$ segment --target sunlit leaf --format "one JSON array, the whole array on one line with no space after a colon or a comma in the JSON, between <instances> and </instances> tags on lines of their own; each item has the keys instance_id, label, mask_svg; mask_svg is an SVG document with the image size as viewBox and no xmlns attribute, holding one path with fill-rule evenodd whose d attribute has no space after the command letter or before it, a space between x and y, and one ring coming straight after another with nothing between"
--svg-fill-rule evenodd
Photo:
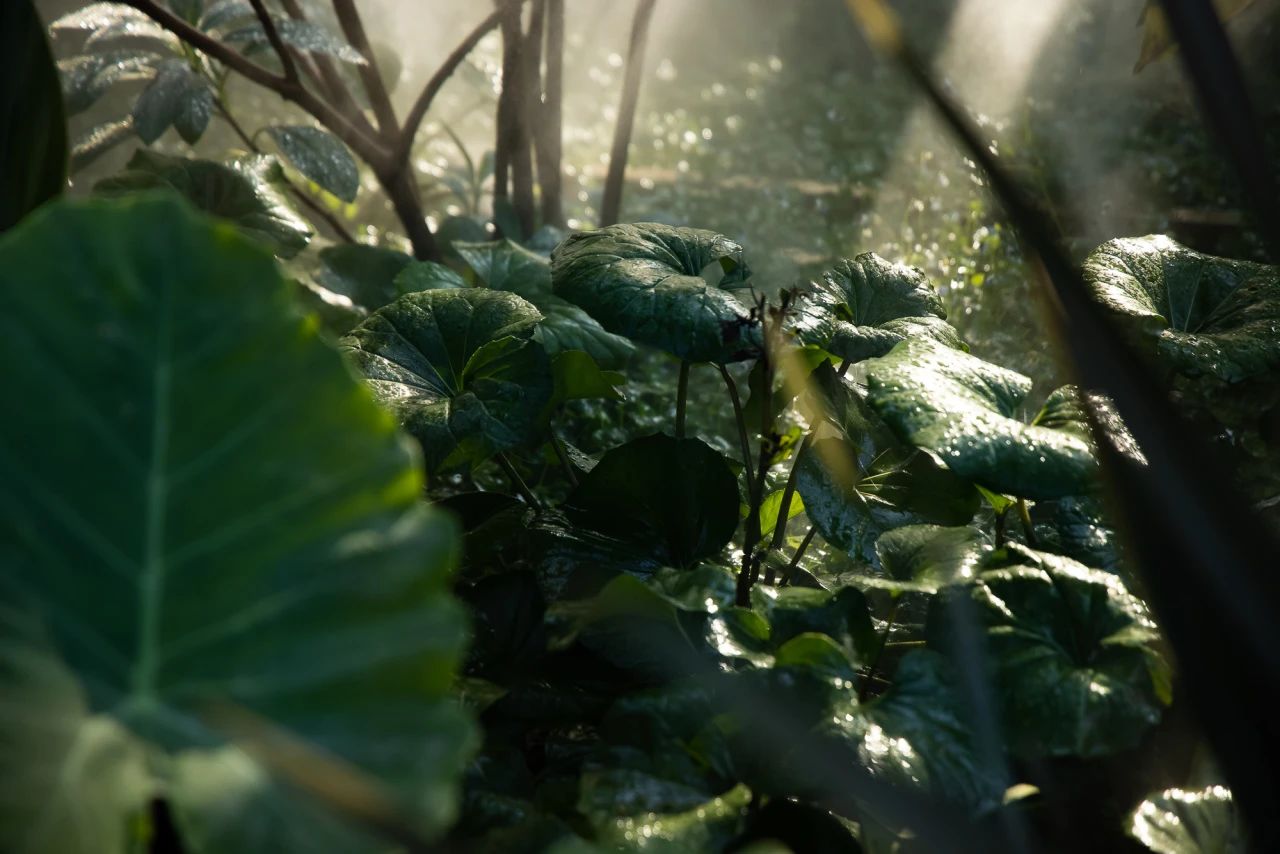
<instances>
[{"instance_id":1,"label":"sunlit leaf","mask_svg":"<svg viewBox=\"0 0 1280 854\"><path fill-rule=\"evenodd\" d=\"M1129 833L1146 847L1157 854L1246 854L1250 849L1243 821L1228 789L1221 786L1211 786L1202 790L1192 791L1169 789L1154 795L1142 802L1130 817Z\"/></svg>"},{"instance_id":2,"label":"sunlit leaf","mask_svg":"<svg viewBox=\"0 0 1280 854\"><path fill-rule=\"evenodd\" d=\"M290 163L307 178L343 201L354 202L359 188L360 181L359 168L352 154L342 142L326 131L310 126L273 126L267 130Z\"/></svg>"}]
</instances>

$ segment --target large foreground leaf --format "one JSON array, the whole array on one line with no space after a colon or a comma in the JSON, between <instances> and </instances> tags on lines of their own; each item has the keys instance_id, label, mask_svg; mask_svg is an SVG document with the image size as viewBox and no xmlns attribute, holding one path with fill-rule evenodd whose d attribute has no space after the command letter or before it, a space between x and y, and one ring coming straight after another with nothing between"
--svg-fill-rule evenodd
<instances>
[{"instance_id":1,"label":"large foreground leaf","mask_svg":"<svg viewBox=\"0 0 1280 854\"><path fill-rule=\"evenodd\" d=\"M530 339L541 316L533 306L514 294L471 288L427 291L405 295L361 322L343 341L343 347L368 379L378 399L393 409L407 430L421 441L429 472L476 463L532 437L553 388L548 358L540 346Z\"/></svg>"},{"instance_id":2,"label":"large foreground leaf","mask_svg":"<svg viewBox=\"0 0 1280 854\"><path fill-rule=\"evenodd\" d=\"M1065 756L1097 757L1135 746L1141 736L1158 721L1168 697L1168 668L1156 649L1157 632L1143 603L1129 592L1117 576L1088 568L1068 558L1012 545L992 555L976 580L936 603L929 620L929 645L950 650L957 642L956 621L977 618L985 630L986 644L1010 750L1022 757Z\"/></svg>"},{"instance_id":3,"label":"large foreground leaf","mask_svg":"<svg viewBox=\"0 0 1280 854\"><path fill-rule=\"evenodd\" d=\"M47 40L32 0L7 0L0 9L0 126L4 129L0 136L0 233L11 227L36 206L62 192L66 182L68 142L60 82Z\"/></svg>"},{"instance_id":4,"label":"large foreground leaf","mask_svg":"<svg viewBox=\"0 0 1280 854\"><path fill-rule=\"evenodd\" d=\"M454 812L453 783L470 748L469 727L446 698L464 635L461 612L444 593L457 542L451 522L418 502L421 486L413 455L388 418L309 323L298 318L270 257L230 228L197 216L174 198L97 201L52 206L0 241L0 290L8 307L0 321L0 395L25 404L20 416L0 420L0 738L0 849L18 852L122 852L149 797L166 798L190 851L385 850L386 840L375 841L270 772L280 769L251 747L269 728L312 752L282 767L291 782L314 783L298 770L315 759L343 764L391 816L425 836L442 830ZM229 741L226 720L257 719L250 742Z\"/></svg>"},{"instance_id":5,"label":"large foreground leaf","mask_svg":"<svg viewBox=\"0 0 1280 854\"><path fill-rule=\"evenodd\" d=\"M624 337L607 332L598 322L580 308L552 291L551 268L546 258L528 250L509 240L486 243L455 242L454 248L488 288L516 293L533 304L544 316L535 335L551 355L570 350L582 350L592 356L599 365L606 368L623 366L634 351L634 346Z\"/></svg>"},{"instance_id":6,"label":"large foreground leaf","mask_svg":"<svg viewBox=\"0 0 1280 854\"><path fill-rule=\"evenodd\" d=\"M748 316L748 308L723 287L740 284L749 276L740 247L720 234L704 230L643 223L614 225L596 231L574 234L552 251L551 268L555 293L584 309L607 330L663 350L688 361L726 363L753 357L759 348L759 332ZM699 275L712 263L718 263L725 275L715 287Z\"/></svg>"},{"instance_id":7,"label":"large foreground leaf","mask_svg":"<svg viewBox=\"0 0 1280 854\"><path fill-rule=\"evenodd\" d=\"M229 220L253 238L261 241L282 257L291 257L307 246L313 230L295 211L285 198L279 186L284 179L278 162L266 157L228 164L166 155L140 148L121 173L98 182L93 190L104 195L118 195L156 188L167 188L175 191L204 212Z\"/></svg>"},{"instance_id":8,"label":"large foreground leaf","mask_svg":"<svg viewBox=\"0 0 1280 854\"><path fill-rule=\"evenodd\" d=\"M948 346L959 348L963 346L956 331L945 322L946 313L934 289L920 270L901 264L891 264L874 253L865 253L851 260L843 260L818 282L811 283L800 302L793 328L803 343L817 346L843 360L858 361L886 354L894 345L908 337L919 335L935 338Z\"/></svg>"},{"instance_id":9,"label":"large foreground leaf","mask_svg":"<svg viewBox=\"0 0 1280 854\"><path fill-rule=\"evenodd\" d=\"M1280 268L1197 253L1159 234L1148 237L1112 240L1091 253L1084 266L1085 280L1099 301L1137 334L1141 342L1173 371L1193 377L1207 375L1232 383L1265 376L1275 377L1280 365Z\"/></svg>"},{"instance_id":10,"label":"large foreground leaf","mask_svg":"<svg viewBox=\"0 0 1280 854\"><path fill-rule=\"evenodd\" d=\"M1090 441L1079 422L1049 426L1025 422L1016 415L1032 384L1029 378L929 340L916 338L900 343L886 356L867 362L868 401L899 437L931 453L954 472L993 491L1031 498L1053 498L1084 493L1090 488L1098 465Z\"/></svg>"}]
</instances>

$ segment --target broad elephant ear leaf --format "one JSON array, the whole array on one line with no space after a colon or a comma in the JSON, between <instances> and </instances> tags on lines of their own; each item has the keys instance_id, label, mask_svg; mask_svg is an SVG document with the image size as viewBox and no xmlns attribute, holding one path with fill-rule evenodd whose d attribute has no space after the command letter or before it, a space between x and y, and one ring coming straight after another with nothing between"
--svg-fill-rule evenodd
<instances>
[{"instance_id":1,"label":"broad elephant ear leaf","mask_svg":"<svg viewBox=\"0 0 1280 854\"><path fill-rule=\"evenodd\" d=\"M454 248L487 287L518 294L537 307L544 317L535 335L551 356L575 349L585 351L603 368L616 368L625 364L634 351L634 346L625 338L607 331L586 312L553 292L550 265L545 257L522 247L510 240L482 243L455 242Z\"/></svg>"},{"instance_id":2,"label":"broad elephant ear leaf","mask_svg":"<svg viewBox=\"0 0 1280 854\"><path fill-rule=\"evenodd\" d=\"M1130 817L1128 833L1156 854L1245 854L1253 848L1249 845L1243 818L1235 804L1230 790L1222 786L1211 786L1201 790L1170 789L1151 795L1139 805Z\"/></svg>"},{"instance_id":3,"label":"broad elephant ear leaf","mask_svg":"<svg viewBox=\"0 0 1280 854\"><path fill-rule=\"evenodd\" d=\"M1016 415L1031 386L1030 378L926 339L911 339L898 344L888 355L866 362L869 403L901 439L927 451L960 476L995 492L1042 500L1085 493L1091 488L1098 467L1092 443L1075 421L1052 427L1026 423Z\"/></svg>"},{"instance_id":4,"label":"broad elephant ear leaf","mask_svg":"<svg viewBox=\"0 0 1280 854\"><path fill-rule=\"evenodd\" d=\"M818 347L842 359L855 362L885 354L898 342L915 335L931 337L948 346L960 349L964 347L956 331L946 322L946 313L934 289L921 270L901 264L891 264L873 252L842 261L803 291L792 327L801 342Z\"/></svg>"},{"instance_id":5,"label":"broad elephant ear leaf","mask_svg":"<svg viewBox=\"0 0 1280 854\"><path fill-rule=\"evenodd\" d=\"M1084 264L1084 278L1099 302L1132 331L1139 344L1172 372L1191 377L1209 376L1227 384L1278 375L1280 361L1280 267L1211 256L1196 252L1161 235L1108 241L1092 253Z\"/></svg>"},{"instance_id":6,"label":"broad elephant ear leaf","mask_svg":"<svg viewBox=\"0 0 1280 854\"><path fill-rule=\"evenodd\" d=\"M377 398L394 411L406 430L421 441L430 473L477 464L497 453L533 438L554 386L546 352L531 338L541 316L530 303L513 294L483 289L430 290L405 295L358 324L341 344L371 385Z\"/></svg>"},{"instance_id":7,"label":"broad elephant ear leaf","mask_svg":"<svg viewBox=\"0 0 1280 854\"><path fill-rule=\"evenodd\" d=\"M350 768L407 825L428 836L441 832L455 815L456 781L470 751L473 731L447 696L465 638L463 614L445 592L459 542L452 522L419 501L422 484L411 448L310 322L299 317L269 255L225 225L211 222L172 197L58 202L0 239L0 287L8 307L0 321L0 394L32 402L21 417L0 421L0 692L9 700L0 709L0 843L5 851L123 852L128 828L154 796L166 799L189 850L384 850L387 845L271 775L274 769L212 722L217 709L233 709Z\"/></svg>"},{"instance_id":8,"label":"broad elephant ear leaf","mask_svg":"<svg viewBox=\"0 0 1280 854\"><path fill-rule=\"evenodd\" d=\"M853 580L862 585L886 589L896 592L913 592L934 593L948 586L967 582L973 578L992 549L984 533L977 528L966 526L909 525L889 531L879 538L875 546L876 555L882 574L874 576L854 576Z\"/></svg>"},{"instance_id":9,"label":"broad elephant ear leaf","mask_svg":"<svg viewBox=\"0 0 1280 854\"><path fill-rule=\"evenodd\" d=\"M67 128L59 77L42 25L31 0L6 0L0 11L0 127L5 128L0 138L0 232L9 229L38 205L62 193L66 184L68 152Z\"/></svg>"},{"instance_id":10,"label":"broad elephant ear leaf","mask_svg":"<svg viewBox=\"0 0 1280 854\"><path fill-rule=\"evenodd\" d=\"M740 286L750 276L740 246L721 235L706 230L642 223L610 226L596 231L572 235L552 252L551 265L554 293L582 308L609 331L665 351L687 361L725 363L752 358L760 348L759 328L750 318L750 309L724 288ZM724 274L717 287L700 276L705 267L718 263Z\"/></svg>"},{"instance_id":11,"label":"broad elephant ear leaf","mask_svg":"<svg viewBox=\"0 0 1280 854\"><path fill-rule=\"evenodd\" d=\"M230 221L251 237L262 242L281 257L291 258L308 245L312 234L311 226L296 213L283 194L281 187L284 179L278 162L269 157L257 157L228 164L161 154L150 150L141 149L135 153L122 173L99 181L94 188L95 193L112 196L165 187L176 192L197 208L207 213Z\"/></svg>"},{"instance_id":12,"label":"broad elephant ear leaf","mask_svg":"<svg viewBox=\"0 0 1280 854\"><path fill-rule=\"evenodd\" d=\"M966 586L950 588L931 608L926 632L930 646L942 650L957 649L957 621L976 619L981 626L1008 744L1015 755L1030 759L1053 756L1100 757L1130 748L1157 722L1169 700L1169 668L1157 649L1158 633L1144 604L1113 574L1087 568L1068 558L1012 545L991 555L976 579Z\"/></svg>"}]
</instances>

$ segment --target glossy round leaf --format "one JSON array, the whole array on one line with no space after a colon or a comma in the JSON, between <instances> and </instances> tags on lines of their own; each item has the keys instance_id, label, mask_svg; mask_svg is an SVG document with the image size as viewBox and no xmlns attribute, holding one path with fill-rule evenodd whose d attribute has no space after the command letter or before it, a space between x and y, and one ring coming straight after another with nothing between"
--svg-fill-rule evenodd
<instances>
[{"instance_id":1,"label":"glossy round leaf","mask_svg":"<svg viewBox=\"0 0 1280 854\"><path fill-rule=\"evenodd\" d=\"M918 335L934 338L950 347L963 348L957 332L945 322L946 313L934 289L920 270L901 264L891 264L874 253L865 253L853 259L843 260L803 291L792 327L802 343L816 346L844 360L857 361L883 355L904 338Z\"/></svg>"},{"instance_id":2,"label":"glossy round leaf","mask_svg":"<svg viewBox=\"0 0 1280 854\"><path fill-rule=\"evenodd\" d=\"M250 236L261 241L282 257L292 257L307 246L313 230L294 210L284 196L282 188L283 176L278 163L267 156L228 164L166 155L140 148L134 155L123 172L98 182L93 189L97 193L112 196L159 188L173 190L199 209L209 214L229 220Z\"/></svg>"},{"instance_id":3,"label":"glossy round leaf","mask_svg":"<svg viewBox=\"0 0 1280 854\"><path fill-rule=\"evenodd\" d=\"M726 363L754 357L760 347L759 330L749 318L749 308L723 288L742 283L749 275L740 246L715 232L650 223L612 225L596 231L574 234L555 249L550 261L555 294L581 307L609 331L665 351L687 361ZM709 284L699 274L716 262L725 273L718 286Z\"/></svg>"},{"instance_id":4,"label":"glossy round leaf","mask_svg":"<svg viewBox=\"0 0 1280 854\"><path fill-rule=\"evenodd\" d=\"M1084 275L1096 298L1141 340L1172 371L1191 376L1208 375L1229 383L1265 376L1275 377L1280 367L1280 267L1199 254L1161 235L1108 241L1092 253L1085 262Z\"/></svg>"},{"instance_id":5,"label":"glossy round leaf","mask_svg":"<svg viewBox=\"0 0 1280 854\"><path fill-rule=\"evenodd\" d=\"M1091 443L1074 425L1065 429L1028 424L1018 417L1019 407L1032 386L1029 378L925 339L910 339L896 346L887 356L866 362L869 403L899 437L929 452L958 475L996 492L1038 499L1085 493L1091 487L1098 467Z\"/></svg>"},{"instance_id":6,"label":"glossy round leaf","mask_svg":"<svg viewBox=\"0 0 1280 854\"><path fill-rule=\"evenodd\" d=\"M1158 633L1144 604L1127 590L1118 576L1085 567L1067 557L1029 550L1015 544L989 557L988 566L970 585L953 589L931 609L928 630L930 645L947 650L955 641L952 621L977 617L983 629L1008 745L1020 757L1069 756L1096 757L1133 747L1148 729L1158 721L1167 698L1168 668L1156 648ZM971 607L960 609L952 597L967 597Z\"/></svg>"},{"instance_id":7,"label":"glossy round leaf","mask_svg":"<svg viewBox=\"0 0 1280 854\"><path fill-rule=\"evenodd\" d=\"M445 592L459 539L450 520L420 503L422 483L411 448L310 322L299 317L269 255L228 227L199 216L171 196L126 201L101 199L51 205L0 240L0 289L8 306L0 322L0 394L29 402L20 417L0 420L0 690L0 842L4 851L122 852L131 820L157 795L168 801L189 850L376 851L387 845L272 775L277 768L225 729L246 716L350 767L419 833L436 834L454 813L454 783L472 743L469 727L446 697L465 636L462 614Z\"/></svg>"},{"instance_id":8,"label":"glossy round leaf","mask_svg":"<svg viewBox=\"0 0 1280 854\"><path fill-rule=\"evenodd\" d=\"M341 344L373 388L376 397L394 411L406 429L421 441L429 472L479 463L493 454L532 438L538 430L539 418L552 392L552 378L546 353L530 339L541 316L533 306L514 294L480 289L426 291L405 295L360 323Z\"/></svg>"},{"instance_id":9,"label":"glossy round leaf","mask_svg":"<svg viewBox=\"0 0 1280 854\"><path fill-rule=\"evenodd\" d=\"M454 248L489 288L517 293L534 305L545 315L535 335L551 355L574 350L586 351L602 367L619 367L626 363L634 351L634 346L625 338L606 331L598 322L576 305L553 293L550 264L545 257L522 247L510 240L486 243L454 242Z\"/></svg>"}]
</instances>

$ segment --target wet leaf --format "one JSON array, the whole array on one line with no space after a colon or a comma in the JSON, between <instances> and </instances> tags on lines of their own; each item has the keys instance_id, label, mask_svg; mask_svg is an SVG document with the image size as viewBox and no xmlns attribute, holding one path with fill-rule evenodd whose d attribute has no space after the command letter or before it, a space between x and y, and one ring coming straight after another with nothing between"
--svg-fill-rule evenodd
<instances>
[{"instance_id":1,"label":"wet leaf","mask_svg":"<svg viewBox=\"0 0 1280 854\"><path fill-rule=\"evenodd\" d=\"M911 525L884 533L876 543L875 550L883 576L855 576L857 583L891 590L934 593L946 587L971 580L992 548L985 534L973 527L943 527L932 525Z\"/></svg>"},{"instance_id":2,"label":"wet leaf","mask_svg":"<svg viewBox=\"0 0 1280 854\"><path fill-rule=\"evenodd\" d=\"M974 582L951 590L931 607L928 629L929 646L944 650L954 648L954 621L977 618L984 631L991 672L1010 749L1019 757L1069 756L1098 757L1132 747L1159 720L1167 698L1160 696L1168 682L1168 667L1157 650L1158 633L1143 602L1128 591L1118 576L1085 567L1063 556L1034 551L1015 544L990 556Z\"/></svg>"},{"instance_id":3,"label":"wet leaf","mask_svg":"<svg viewBox=\"0 0 1280 854\"><path fill-rule=\"evenodd\" d=\"M174 127L188 144L195 144L206 130L213 113L214 101L213 94L204 78L195 73L184 60L170 59L159 64L153 80L137 99L132 112L134 130L145 143L152 144L170 127Z\"/></svg>"},{"instance_id":4,"label":"wet leaf","mask_svg":"<svg viewBox=\"0 0 1280 854\"><path fill-rule=\"evenodd\" d=\"M283 195L281 185L284 179L278 163L268 157L253 158L228 164L166 155L140 148L134 155L123 172L98 182L93 188L96 193L113 196L159 188L172 189L202 211L230 221L250 236L266 244L282 257L291 257L307 246L312 233L311 228L293 209Z\"/></svg>"},{"instance_id":5,"label":"wet leaf","mask_svg":"<svg viewBox=\"0 0 1280 854\"><path fill-rule=\"evenodd\" d=\"M573 234L552 252L551 269L555 293L585 310L608 331L665 351L687 361L725 363L751 358L759 348L759 331L749 319L749 308L723 288L742 283L749 275L740 246L714 232L649 223L614 225L596 231ZM703 269L717 262L725 273L718 286L709 285L701 276Z\"/></svg>"},{"instance_id":6,"label":"wet leaf","mask_svg":"<svg viewBox=\"0 0 1280 854\"><path fill-rule=\"evenodd\" d=\"M127 50L89 54L59 61L58 66L68 115L76 115L91 107L116 83L154 78L161 58L159 54Z\"/></svg>"},{"instance_id":7,"label":"wet leaf","mask_svg":"<svg viewBox=\"0 0 1280 854\"><path fill-rule=\"evenodd\" d=\"M1084 278L1098 300L1132 333L1141 346L1170 371L1192 377L1210 376L1229 384L1260 377L1275 378L1280 370L1280 268L1197 253L1161 235L1109 241L1090 254L1084 265Z\"/></svg>"},{"instance_id":8,"label":"wet leaf","mask_svg":"<svg viewBox=\"0 0 1280 854\"><path fill-rule=\"evenodd\" d=\"M360 183L359 168L352 154L342 142L326 131L310 126L274 126L267 129L288 161L307 178L338 198L349 203L355 201Z\"/></svg>"},{"instance_id":9,"label":"wet leaf","mask_svg":"<svg viewBox=\"0 0 1280 854\"><path fill-rule=\"evenodd\" d=\"M423 291L406 295L363 320L342 342L342 347L371 384L376 398L394 411L405 429L421 441L429 473L478 464L493 455L532 438L539 431L539 418L553 390L548 358L540 346L530 340L540 316L534 307L513 294L477 289Z\"/></svg>"},{"instance_id":10,"label":"wet leaf","mask_svg":"<svg viewBox=\"0 0 1280 854\"><path fill-rule=\"evenodd\" d=\"M399 286L399 277L414 261L407 253L382 247L360 244L338 244L321 250L318 254L321 265L317 274L318 283L328 290L347 297L356 305L369 311L377 310L387 305L403 294Z\"/></svg>"},{"instance_id":11,"label":"wet leaf","mask_svg":"<svg viewBox=\"0 0 1280 854\"><path fill-rule=\"evenodd\" d=\"M1229 790L1221 786L1212 786L1196 791L1173 789L1166 790L1143 801L1130 817L1129 833L1146 847L1157 854L1245 854L1252 849L1248 845L1245 826Z\"/></svg>"},{"instance_id":12,"label":"wet leaf","mask_svg":"<svg viewBox=\"0 0 1280 854\"><path fill-rule=\"evenodd\" d=\"M804 290L793 323L793 329L803 343L816 346L842 359L855 362L885 354L896 344L909 336L930 336L949 347L964 348L956 331L945 322L946 313L934 289L920 270L901 264L891 264L874 253L867 253L842 261Z\"/></svg>"},{"instance_id":13,"label":"wet leaf","mask_svg":"<svg viewBox=\"0 0 1280 854\"><path fill-rule=\"evenodd\" d=\"M274 22L282 40L288 46L302 51L322 54L353 65L366 65L367 61L359 51L321 24L311 21L274 17ZM260 24L256 20L250 24L225 35L223 40L248 54L270 51L271 46Z\"/></svg>"},{"instance_id":14,"label":"wet leaf","mask_svg":"<svg viewBox=\"0 0 1280 854\"><path fill-rule=\"evenodd\" d=\"M1091 487L1098 467L1091 442L1081 434L1077 423L1052 427L1029 424L1018 418L1018 409L1032 386L1029 378L926 339L910 339L896 346L888 355L866 363L868 386L867 400L899 437L927 451L958 475L996 492L1031 498L1051 498L1084 493Z\"/></svg>"}]
</instances>

